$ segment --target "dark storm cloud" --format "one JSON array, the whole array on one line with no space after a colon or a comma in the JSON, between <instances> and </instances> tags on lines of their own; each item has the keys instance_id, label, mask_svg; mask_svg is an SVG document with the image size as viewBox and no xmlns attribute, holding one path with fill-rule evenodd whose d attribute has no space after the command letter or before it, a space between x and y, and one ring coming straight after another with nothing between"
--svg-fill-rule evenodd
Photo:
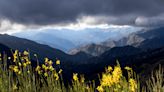
<instances>
[{"instance_id":1,"label":"dark storm cloud","mask_svg":"<svg viewBox=\"0 0 164 92\"><path fill-rule=\"evenodd\" d=\"M140 16L149 17L159 16L160 14L164 13L164 0L0 0L0 18L2 19L6 19L4 18L11 20L11 21L25 24L35 24L40 25L47 24L76 22L76 20L79 16L83 15L96 16L110 16L115 18L116 19L109 18L109 23L114 24L121 24L119 25L126 24L134 24L136 23L136 19ZM164 21L160 21L158 22L162 22Z\"/></svg>"}]
</instances>

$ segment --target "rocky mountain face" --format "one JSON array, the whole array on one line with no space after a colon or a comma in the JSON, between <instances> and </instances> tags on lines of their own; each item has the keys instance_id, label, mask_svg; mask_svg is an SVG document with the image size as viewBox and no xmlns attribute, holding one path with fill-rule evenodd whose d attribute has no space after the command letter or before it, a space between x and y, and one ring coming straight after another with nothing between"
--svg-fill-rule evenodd
<instances>
[{"instance_id":1,"label":"rocky mountain face","mask_svg":"<svg viewBox=\"0 0 164 92\"><path fill-rule=\"evenodd\" d=\"M109 40L99 43L104 46L112 48L117 46L117 42L109 39Z\"/></svg>"},{"instance_id":2,"label":"rocky mountain face","mask_svg":"<svg viewBox=\"0 0 164 92\"><path fill-rule=\"evenodd\" d=\"M118 43L117 46L123 46L130 45L136 47L145 49L156 48L160 47L164 45L164 28L156 28L154 29L144 30L134 33L133 33L126 37L122 39L121 39L118 41L116 42Z\"/></svg>"},{"instance_id":3,"label":"rocky mountain face","mask_svg":"<svg viewBox=\"0 0 164 92\"><path fill-rule=\"evenodd\" d=\"M73 55L79 53L79 52L83 52L90 55L94 56L98 56L105 52L106 51L110 49L111 48L103 45L93 44L89 44L84 46L83 46L76 49L74 49L70 51L69 50L69 54Z\"/></svg>"},{"instance_id":4,"label":"rocky mountain face","mask_svg":"<svg viewBox=\"0 0 164 92\"><path fill-rule=\"evenodd\" d=\"M82 51L86 53L94 56L98 56L102 54L106 51L114 47L131 46L143 49L143 50L159 48L163 46L164 46L164 29L162 26L161 28L147 29L139 31L136 32L131 34L126 37L121 38L120 40L114 41L110 39L107 40L98 44L89 44L85 46L79 47L81 48L76 48L70 51L71 55L72 53L74 54L80 51ZM90 49L91 48L93 49Z\"/></svg>"}]
</instances>

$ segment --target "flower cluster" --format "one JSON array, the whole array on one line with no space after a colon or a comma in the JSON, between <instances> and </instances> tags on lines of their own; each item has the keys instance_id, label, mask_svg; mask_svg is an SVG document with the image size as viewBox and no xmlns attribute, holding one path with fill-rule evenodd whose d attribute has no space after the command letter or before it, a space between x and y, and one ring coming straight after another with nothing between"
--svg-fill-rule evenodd
<instances>
[{"instance_id":1,"label":"flower cluster","mask_svg":"<svg viewBox=\"0 0 164 92\"><path fill-rule=\"evenodd\" d=\"M66 92L64 91L59 91L60 88L63 88L62 79L62 74L63 70L61 69L60 68L60 64L61 64L60 60L56 60L56 62L54 62L48 58L45 58L43 64L39 64L39 62L37 62L37 66L32 68L30 58L29 51L19 52L17 49L13 54L13 60L12 57L8 57L8 60L12 61L9 67L10 70L8 71L11 72L6 74L11 76L8 78L14 79L13 76L19 78L18 80L12 80L13 84L10 88L13 88L14 92L18 90L20 90L25 87L28 89L33 88L31 87L27 87L32 85L30 83L38 85L37 87L41 89L40 85L44 85L46 87L44 88L49 87L50 91L58 89L57 90L52 92ZM138 81L134 78L135 75L132 69L133 68L131 68L127 66L123 68L126 70L127 70L128 78L123 77L123 73L119 63L117 61L117 65L113 67L109 66L106 69L105 67L105 71L100 77L100 84L96 89L100 92L137 92L136 90L139 88L137 84ZM73 73L72 78L72 84L69 92L95 92L95 83L94 81L89 81L85 80L85 77L80 74L76 73ZM59 69L56 70L55 67L59 68ZM38 55L34 54L35 57L38 57L36 56ZM19 85L19 82L21 82L21 85ZM0 58L2 57L0 53ZM37 79L34 78L39 78L39 80ZM5 92L7 91L3 91L1 92ZM0 62L2 60L1 58ZM1 82L1 77L0 80Z\"/></svg>"},{"instance_id":2,"label":"flower cluster","mask_svg":"<svg viewBox=\"0 0 164 92\"><path fill-rule=\"evenodd\" d=\"M118 65L114 67L114 71L113 68L110 66L108 66L108 68L105 74L104 72L102 75L101 86L104 87L110 87L115 84L119 83L122 76L122 71L120 65Z\"/></svg>"},{"instance_id":3,"label":"flower cluster","mask_svg":"<svg viewBox=\"0 0 164 92\"><path fill-rule=\"evenodd\" d=\"M132 68L128 67L125 67L126 70L128 70L128 74L132 75L127 79L130 79L126 81L126 78L123 76L121 68L118 62L117 65L113 68L110 66L109 65L107 69L106 67L106 72L102 74L102 77L100 81L100 84L97 88L97 90L100 92L104 92L108 90L106 89L110 90L114 90L114 92L118 92L124 89L125 86L128 86L129 87L128 92L136 92L137 86L137 84L135 80L133 79L132 74L133 70L132 72Z\"/></svg>"},{"instance_id":4,"label":"flower cluster","mask_svg":"<svg viewBox=\"0 0 164 92\"><path fill-rule=\"evenodd\" d=\"M128 76L129 82L128 80L129 84L129 88L130 92L136 92L137 87L137 83L135 79L134 81L133 75L133 71L132 68L131 68L127 66L123 69L127 70L128 74Z\"/></svg>"},{"instance_id":5,"label":"flower cluster","mask_svg":"<svg viewBox=\"0 0 164 92\"><path fill-rule=\"evenodd\" d=\"M14 72L18 74L21 74L21 71L19 67L15 65L12 65L8 68L10 69Z\"/></svg>"},{"instance_id":6,"label":"flower cluster","mask_svg":"<svg viewBox=\"0 0 164 92\"><path fill-rule=\"evenodd\" d=\"M57 72L53 66L53 61L48 59L49 58L45 58L44 62L45 63L40 66L41 65L37 65L37 68L36 66L35 70L39 75L43 75L42 74L46 77L51 76L49 75L53 75L56 81L57 80L59 79L59 75L61 74L63 70L61 69ZM57 60L56 63L56 65L60 65L60 60Z\"/></svg>"},{"instance_id":7,"label":"flower cluster","mask_svg":"<svg viewBox=\"0 0 164 92\"><path fill-rule=\"evenodd\" d=\"M29 52L27 51L25 51L22 53L17 50L15 50L15 52L13 54L13 58L12 63L14 64L10 65L9 69L10 67L10 71L11 70L17 74L21 74L23 69L27 70L28 72L29 73L30 73L29 70L29 68L31 64L31 62L29 58ZM11 58L12 57L8 57L9 61Z\"/></svg>"},{"instance_id":8,"label":"flower cluster","mask_svg":"<svg viewBox=\"0 0 164 92\"><path fill-rule=\"evenodd\" d=\"M27 51L25 51L22 53L17 50L15 50L13 54L13 64L9 66L10 70L11 70L15 73L17 74L21 74L24 69L27 73L30 73L30 70L29 70L31 66L31 60L30 62L29 52ZM39 63L35 69L35 72L39 74L40 75L45 75L43 76L48 77L49 75L53 75L55 79L56 80L60 79L59 78L60 73L61 74L63 70L61 69L57 72L53 66L53 61L47 58L45 58L44 63L45 64L39 65ZM60 60L57 60L56 63L56 65L60 65ZM37 56L35 53L34 56Z\"/></svg>"}]
</instances>

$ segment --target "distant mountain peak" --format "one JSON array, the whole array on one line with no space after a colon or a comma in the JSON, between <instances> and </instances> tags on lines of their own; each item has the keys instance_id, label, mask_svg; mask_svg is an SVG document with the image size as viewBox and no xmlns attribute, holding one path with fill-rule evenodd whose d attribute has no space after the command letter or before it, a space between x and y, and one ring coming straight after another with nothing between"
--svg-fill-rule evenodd
<instances>
[{"instance_id":1,"label":"distant mountain peak","mask_svg":"<svg viewBox=\"0 0 164 92\"><path fill-rule=\"evenodd\" d=\"M123 46L128 46L126 45L133 46L139 48L146 49L144 50L151 48L158 48L162 46L164 46L164 27L160 27L162 28L145 29L143 29L143 30L132 33L127 36L122 38L119 40L115 40L109 39L105 41L98 44L90 44L82 46L78 48L74 49L69 52L71 54L76 54L78 52L82 51L86 53L94 56L98 56L102 54L104 52L111 49L111 48Z\"/></svg>"},{"instance_id":2,"label":"distant mountain peak","mask_svg":"<svg viewBox=\"0 0 164 92\"><path fill-rule=\"evenodd\" d=\"M110 47L107 47L102 45L91 43L93 44L89 44L78 48L72 49L73 50L69 51L69 54L73 54L72 55L77 53L80 52L84 52L93 56L98 56L105 52L105 51L110 49Z\"/></svg>"}]
</instances>

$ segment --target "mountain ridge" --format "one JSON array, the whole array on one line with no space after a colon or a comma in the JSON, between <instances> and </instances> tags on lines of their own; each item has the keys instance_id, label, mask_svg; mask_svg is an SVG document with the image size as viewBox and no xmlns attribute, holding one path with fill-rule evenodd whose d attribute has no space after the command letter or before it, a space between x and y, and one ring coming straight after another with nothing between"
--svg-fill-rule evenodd
<instances>
[{"instance_id":1,"label":"mountain ridge","mask_svg":"<svg viewBox=\"0 0 164 92\"><path fill-rule=\"evenodd\" d=\"M138 31L134 33L129 34L127 37L123 37L122 39L115 41L114 41L110 39L107 40L98 44L94 44L94 47L91 43L91 46L89 46L90 44L78 48L72 49L71 53L77 53L79 51L83 51L88 54L93 55L93 53L95 53L94 56L98 56L102 54L106 51L114 47L132 46L135 47L140 48L145 50L150 49L161 48L159 47L164 46L164 27L160 27L162 28L147 29L139 31ZM97 54L93 51L88 49L88 47L97 48L101 46L103 48L99 48L99 50L97 50ZM103 49L105 48L110 48L108 49Z\"/></svg>"},{"instance_id":2,"label":"mountain ridge","mask_svg":"<svg viewBox=\"0 0 164 92\"><path fill-rule=\"evenodd\" d=\"M64 62L69 61L79 61L79 62L84 60L90 57L86 55L82 55L85 56L86 56L86 58L80 59L80 57L76 55L75 56L69 55L62 51L51 47L47 45L41 44L38 43L33 41L22 38L17 37L13 36L12 36L5 34L4 35L0 34L0 43L4 45L5 45L11 49L16 50L22 51L27 50L29 50L31 54L31 59L32 57L35 61L37 59L34 56L34 54L37 54L39 59L40 59L41 62L43 62L45 57L47 57L54 60L59 59Z\"/></svg>"}]
</instances>

